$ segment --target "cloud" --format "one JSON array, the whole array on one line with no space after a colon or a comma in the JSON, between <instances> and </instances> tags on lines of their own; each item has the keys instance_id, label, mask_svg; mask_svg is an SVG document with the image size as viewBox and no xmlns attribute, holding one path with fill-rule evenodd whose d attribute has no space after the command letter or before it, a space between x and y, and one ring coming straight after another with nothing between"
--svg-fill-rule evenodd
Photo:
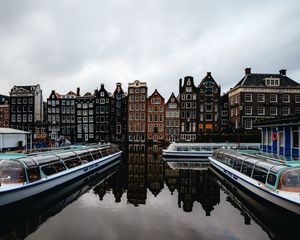
<instances>
[{"instance_id":1,"label":"cloud","mask_svg":"<svg viewBox=\"0 0 300 240\"><path fill-rule=\"evenodd\" d=\"M197 85L209 70L215 79L222 87L222 91L226 91L242 78L245 67L252 67L254 72L277 72L282 68L288 68L288 75L296 81L300 81L300 33L298 29L300 18L298 11L300 4L291 0L283 1L277 0L273 1L243 0L214 1L196 0L183 1L175 0L170 1L164 0L145 1L129 0L102 1L90 0L82 2L78 0L34 1L0 1L0 68L1 94L7 94L13 85L33 84L40 83L46 98L54 88L60 93L65 93L79 86L85 91L93 92L103 82L112 93L116 82L122 82L127 90L127 83L138 79L148 82L149 96L156 87L167 100L172 92L178 93L178 79L188 75L194 76Z\"/></svg>"}]
</instances>

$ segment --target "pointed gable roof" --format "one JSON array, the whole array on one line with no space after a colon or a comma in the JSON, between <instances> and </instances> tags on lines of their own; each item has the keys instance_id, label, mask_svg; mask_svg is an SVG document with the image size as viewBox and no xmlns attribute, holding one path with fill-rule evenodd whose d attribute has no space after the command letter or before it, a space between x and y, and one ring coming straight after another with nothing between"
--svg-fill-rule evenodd
<instances>
[{"instance_id":1,"label":"pointed gable roof","mask_svg":"<svg viewBox=\"0 0 300 240\"><path fill-rule=\"evenodd\" d=\"M158 91L156 88L155 91L151 94L153 95L151 95L147 98L150 99L154 97L158 97L157 96L164 100L164 96L163 98L162 96Z\"/></svg>"},{"instance_id":2,"label":"pointed gable roof","mask_svg":"<svg viewBox=\"0 0 300 240\"><path fill-rule=\"evenodd\" d=\"M166 104L167 106L171 101L172 103L172 99L174 99L174 102L178 104L179 104L179 102L176 96L175 95L173 91L172 93L168 100Z\"/></svg>"}]
</instances>

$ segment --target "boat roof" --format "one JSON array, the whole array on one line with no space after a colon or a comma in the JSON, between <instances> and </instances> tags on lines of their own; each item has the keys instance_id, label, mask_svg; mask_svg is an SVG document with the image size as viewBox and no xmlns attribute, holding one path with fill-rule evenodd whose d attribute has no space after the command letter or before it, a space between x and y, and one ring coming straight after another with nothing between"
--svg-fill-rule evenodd
<instances>
[{"instance_id":1,"label":"boat roof","mask_svg":"<svg viewBox=\"0 0 300 240\"><path fill-rule=\"evenodd\" d=\"M29 132L16 129L10 128L0 128L0 134L30 134Z\"/></svg>"}]
</instances>

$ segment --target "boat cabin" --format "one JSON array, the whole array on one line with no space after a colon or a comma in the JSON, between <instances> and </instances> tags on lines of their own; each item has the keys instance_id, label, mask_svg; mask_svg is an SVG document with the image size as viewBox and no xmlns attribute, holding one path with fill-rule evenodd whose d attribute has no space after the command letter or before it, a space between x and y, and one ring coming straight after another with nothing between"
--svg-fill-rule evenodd
<instances>
[{"instance_id":1,"label":"boat cabin","mask_svg":"<svg viewBox=\"0 0 300 240\"><path fill-rule=\"evenodd\" d=\"M280 118L261 121L255 124L261 131L261 150L265 153L274 155L279 158L282 158L288 161L295 160L300 160L299 156L300 148L299 141L300 143L300 117L290 117L286 118Z\"/></svg>"},{"instance_id":2,"label":"boat cabin","mask_svg":"<svg viewBox=\"0 0 300 240\"><path fill-rule=\"evenodd\" d=\"M269 188L273 190L285 191L294 192L300 192L300 164L292 164L290 165L270 160L263 156L259 155L253 155L247 154L232 150L224 149L218 149L220 150L215 150L212 156L214 159L230 167L243 174L264 184Z\"/></svg>"},{"instance_id":3,"label":"boat cabin","mask_svg":"<svg viewBox=\"0 0 300 240\"><path fill-rule=\"evenodd\" d=\"M44 153L40 155L27 155L29 156L13 159L6 159L0 160L0 184L24 183L28 183L33 182L64 171L101 158L119 152L117 146L109 146L111 147L95 148L83 148L64 150L66 151Z\"/></svg>"}]
</instances>

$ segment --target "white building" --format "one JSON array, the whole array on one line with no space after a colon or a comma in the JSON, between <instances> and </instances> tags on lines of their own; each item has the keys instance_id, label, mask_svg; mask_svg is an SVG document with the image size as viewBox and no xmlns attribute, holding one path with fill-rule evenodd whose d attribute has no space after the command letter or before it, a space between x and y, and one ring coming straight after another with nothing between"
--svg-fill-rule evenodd
<instances>
[{"instance_id":1,"label":"white building","mask_svg":"<svg viewBox=\"0 0 300 240\"><path fill-rule=\"evenodd\" d=\"M19 147L26 147L27 143L27 134L31 134L28 132L10 128L0 128L0 151L2 151L4 149L13 149Z\"/></svg>"}]
</instances>

